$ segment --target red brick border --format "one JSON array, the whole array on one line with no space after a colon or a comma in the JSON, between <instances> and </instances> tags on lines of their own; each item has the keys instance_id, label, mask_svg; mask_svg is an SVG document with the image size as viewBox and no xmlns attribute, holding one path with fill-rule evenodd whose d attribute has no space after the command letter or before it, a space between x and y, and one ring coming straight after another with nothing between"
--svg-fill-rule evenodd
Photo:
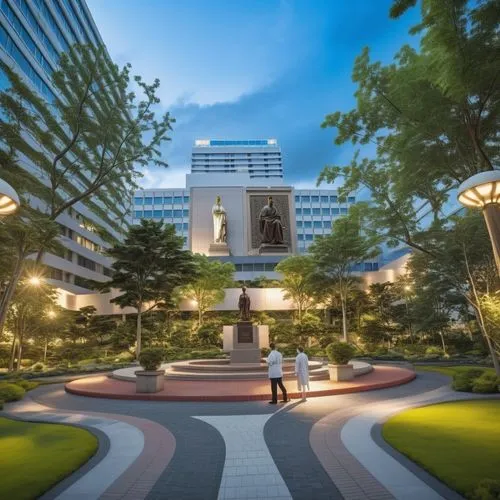
<instances>
[{"instance_id":1,"label":"red brick border","mask_svg":"<svg viewBox=\"0 0 500 500\"><path fill-rule=\"evenodd\" d=\"M247 393L225 394L225 382L188 381L167 381L169 391L175 391L168 394L165 390L158 393L148 394L135 394L135 383L110 378L94 377L70 382L65 385L66 392L76 395L99 398L127 400L166 401L230 402L270 400L271 394L266 391L256 394ZM369 391L402 385L413 380L417 376L414 371L404 368L390 366L376 366L371 373L356 378L354 382L335 385L327 389L313 390L308 393L308 397L318 397ZM183 390L186 386L181 384L189 384L190 388L199 387L198 393L184 395ZM295 399L301 397L300 393L289 391L290 397Z\"/></svg>"}]
</instances>

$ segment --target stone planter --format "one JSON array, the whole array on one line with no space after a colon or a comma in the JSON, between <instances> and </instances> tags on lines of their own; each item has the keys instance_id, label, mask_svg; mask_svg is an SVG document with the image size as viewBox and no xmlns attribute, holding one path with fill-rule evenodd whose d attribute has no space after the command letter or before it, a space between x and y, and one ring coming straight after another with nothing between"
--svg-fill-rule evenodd
<instances>
[{"instance_id":1,"label":"stone planter","mask_svg":"<svg viewBox=\"0 0 500 500\"><path fill-rule=\"evenodd\" d=\"M162 390L164 386L164 378L165 374L164 370L154 371L149 371L141 370L135 372L136 378L136 393L154 393L158 392Z\"/></svg>"},{"instance_id":2,"label":"stone planter","mask_svg":"<svg viewBox=\"0 0 500 500\"><path fill-rule=\"evenodd\" d=\"M349 381L354 379L354 366L349 364L345 365L328 364L329 375L331 381L339 382L344 381Z\"/></svg>"}]
</instances>

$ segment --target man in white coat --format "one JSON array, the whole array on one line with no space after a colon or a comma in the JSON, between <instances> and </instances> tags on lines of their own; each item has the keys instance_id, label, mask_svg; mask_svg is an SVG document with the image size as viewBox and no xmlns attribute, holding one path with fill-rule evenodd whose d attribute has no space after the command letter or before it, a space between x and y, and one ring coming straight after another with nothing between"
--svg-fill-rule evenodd
<instances>
[{"instance_id":1,"label":"man in white coat","mask_svg":"<svg viewBox=\"0 0 500 500\"><path fill-rule=\"evenodd\" d=\"M298 391L302 393L302 401L306 401L306 390L310 390L309 385L309 379L308 358L304 351L303 347L299 347L297 350L297 354L295 362L295 374L297 377L297 381Z\"/></svg>"},{"instance_id":2,"label":"man in white coat","mask_svg":"<svg viewBox=\"0 0 500 500\"><path fill-rule=\"evenodd\" d=\"M283 396L283 402L289 401L287 394L286 388L283 384L282 379L283 374L282 369L283 358L281 353L277 351L274 343L270 343L271 351L267 359L268 369L268 376L271 382L272 400L268 404L277 404L277 387L279 386Z\"/></svg>"}]
</instances>

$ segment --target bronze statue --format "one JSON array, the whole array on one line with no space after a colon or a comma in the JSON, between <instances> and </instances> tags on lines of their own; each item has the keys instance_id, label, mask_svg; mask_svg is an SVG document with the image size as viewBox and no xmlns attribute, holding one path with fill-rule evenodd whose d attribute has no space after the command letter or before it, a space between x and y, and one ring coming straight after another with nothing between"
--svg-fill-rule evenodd
<instances>
[{"instance_id":1,"label":"bronze statue","mask_svg":"<svg viewBox=\"0 0 500 500\"><path fill-rule=\"evenodd\" d=\"M262 238L262 243L274 245L284 245L283 227L279 213L274 205L272 197L268 197L268 204L261 209L259 216L259 225Z\"/></svg>"},{"instance_id":2,"label":"bronze statue","mask_svg":"<svg viewBox=\"0 0 500 500\"><path fill-rule=\"evenodd\" d=\"M243 321L249 321L250 319L250 302L251 304L250 298L246 293L246 287L242 287L242 292L239 297L238 305L240 313L240 320Z\"/></svg>"}]
</instances>

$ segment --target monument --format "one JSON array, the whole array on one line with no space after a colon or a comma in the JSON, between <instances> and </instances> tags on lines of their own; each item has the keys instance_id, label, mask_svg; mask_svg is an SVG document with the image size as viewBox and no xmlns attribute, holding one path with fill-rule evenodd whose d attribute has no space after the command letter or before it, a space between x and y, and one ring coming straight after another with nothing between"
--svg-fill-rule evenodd
<instances>
[{"instance_id":1,"label":"monument","mask_svg":"<svg viewBox=\"0 0 500 500\"><path fill-rule=\"evenodd\" d=\"M285 244L284 239L284 228L280 216L271 196L269 196L267 205L262 208L259 215L259 228L261 236L261 244L259 248L259 253L279 253L288 252L288 245Z\"/></svg>"},{"instance_id":2,"label":"monument","mask_svg":"<svg viewBox=\"0 0 500 500\"><path fill-rule=\"evenodd\" d=\"M242 286L242 292L239 297L238 304L240 319L236 325L228 326L224 326L224 332L223 336L224 342L224 350L230 352L230 364L240 364L244 363L253 364L260 364L261 360L261 347L269 347L269 331L267 325L253 325L250 314L251 300L249 296L246 292L246 288Z\"/></svg>"},{"instance_id":3,"label":"monument","mask_svg":"<svg viewBox=\"0 0 500 500\"><path fill-rule=\"evenodd\" d=\"M221 197L218 195L212 208L213 228L214 233L213 240L209 247L209 254L215 256L229 256L229 250L227 242L227 215L226 211L222 205Z\"/></svg>"}]
</instances>

